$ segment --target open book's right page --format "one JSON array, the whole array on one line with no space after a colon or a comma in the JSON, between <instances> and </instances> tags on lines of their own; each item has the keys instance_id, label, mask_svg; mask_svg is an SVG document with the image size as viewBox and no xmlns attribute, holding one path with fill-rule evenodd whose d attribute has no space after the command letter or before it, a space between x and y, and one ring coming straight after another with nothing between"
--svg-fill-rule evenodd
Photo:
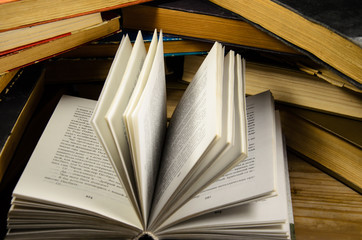
<instances>
[{"instance_id":1,"label":"open book's right page","mask_svg":"<svg viewBox=\"0 0 362 240\"><path fill-rule=\"evenodd\" d=\"M276 137L275 126L275 113L273 99L270 92L265 92L258 95L248 97L246 102L248 126L248 158L239 164L187 203L177 211L163 224L162 228L174 222L214 209L219 209L228 206L250 201L259 198L263 198L271 196L275 194L275 170L276 160L275 141Z\"/></svg>"},{"instance_id":2,"label":"open book's right page","mask_svg":"<svg viewBox=\"0 0 362 240\"><path fill-rule=\"evenodd\" d=\"M276 186L278 194L272 197L254 201L238 206L217 211L200 216L168 228L162 231L157 235L167 238L171 233L173 237L177 236L182 238L200 236L207 237L207 234L215 234L222 238L227 235L228 238L237 237L238 239L243 236L249 236L260 237L273 236L279 239L291 239L290 224L293 224L293 217L290 213L291 206L289 184L289 177L287 167L287 160L283 143L279 116L277 113L276 118L276 136L273 142L276 153ZM239 185L239 195L243 195L243 192L252 190L252 188L245 189ZM203 200L199 200L199 208L204 206L202 204ZM247 103L249 103L255 99L248 98ZM196 199L193 204L196 205ZM242 166L241 163L237 168ZM255 177L263 177L258 175Z\"/></svg>"}]
</instances>

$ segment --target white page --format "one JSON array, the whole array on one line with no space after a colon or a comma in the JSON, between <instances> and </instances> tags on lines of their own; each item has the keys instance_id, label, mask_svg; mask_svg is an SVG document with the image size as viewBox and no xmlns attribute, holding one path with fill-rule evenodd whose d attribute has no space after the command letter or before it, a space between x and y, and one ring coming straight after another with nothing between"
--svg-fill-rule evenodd
<instances>
[{"instance_id":1,"label":"white page","mask_svg":"<svg viewBox=\"0 0 362 240\"><path fill-rule=\"evenodd\" d=\"M151 69L156 52L158 40L157 39L157 31L155 28L153 35L152 40L148 49L147 55L144 61L144 63L135 87L128 105L123 115L125 121L127 120L125 116L130 116L132 112L133 112L147 82Z\"/></svg>"},{"instance_id":2,"label":"white page","mask_svg":"<svg viewBox=\"0 0 362 240\"><path fill-rule=\"evenodd\" d=\"M222 116L222 122L221 135L218 141L217 145L221 144L221 148L215 149L216 148L215 144L208 152L204 158L208 158L208 160L199 164L195 172L191 178L188 182L189 184L191 181L191 186L187 185L182 188L194 188L194 186L199 185L195 188L200 188L200 174L210 175L212 176L218 173L216 172L209 174L208 169L213 161L217 162L220 155L225 157L225 153L229 152L233 146L234 142L234 103L233 94L234 88L234 52L230 51L225 58L224 62L223 81L221 81L222 85L220 87L222 94L222 107L220 113ZM206 177L210 179L212 177ZM228 91L232 90L232 92Z\"/></svg>"},{"instance_id":3,"label":"white page","mask_svg":"<svg viewBox=\"0 0 362 240\"><path fill-rule=\"evenodd\" d=\"M128 235L128 238L139 234L140 230L132 229L121 223L110 220L99 216L91 215L88 212L77 209L67 208L63 206L59 206L42 203L37 202L35 205L32 201L28 204L29 201L13 198L12 205L8 217L8 229L21 229L20 232L34 231L34 229L39 229L46 234L46 231L60 229L70 229L79 228L86 229L84 228L103 230L107 229L116 232L121 232Z\"/></svg>"},{"instance_id":4,"label":"white page","mask_svg":"<svg viewBox=\"0 0 362 240\"><path fill-rule=\"evenodd\" d=\"M163 157L161 165L151 218L151 223L157 216L163 207L190 170L193 168L197 161L219 135L221 127L217 125L217 118L221 115L217 115L217 99L222 96L217 96L217 85L220 75L220 66L216 65L223 57L221 44L217 43L213 47L191 83L185 92L174 113L168 128L164 146Z\"/></svg>"},{"instance_id":5,"label":"white page","mask_svg":"<svg viewBox=\"0 0 362 240\"><path fill-rule=\"evenodd\" d=\"M218 240L222 239L235 240L267 240L265 239L274 240L280 240L284 239L277 236L276 237L270 236L264 237L266 236L255 236L251 234L245 235L241 235L221 234L204 234L196 233L194 234L180 234L164 235L163 234L162 239L193 239L191 240L198 239Z\"/></svg>"},{"instance_id":6,"label":"white page","mask_svg":"<svg viewBox=\"0 0 362 240\"><path fill-rule=\"evenodd\" d=\"M178 209L183 203L192 197L195 193L204 187L214 179L217 179L226 169L230 169L234 162L240 162L242 153L241 151L240 134L246 134L246 132L241 133L239 123L240 125L239 112L238 110L237 126L235 126L235 111L234 107L239 107L237 101L234 105L234 91L240 90L240 93L242 93L241 89L236 90L237 86L236 84L234 88L235 74L235 53L231 50L224 59L223 83L222 92L223 97L222 118L222 127L221 136L217 143L213 147L205 156L195 171L187 182L182 184L182 191L176 196L177 202L173 203L169 211L171 213ZM167 217L163 212L161 221Z\"/></svg>"},{"instance_id":7,"label":"white page","mask_svg":"<svg viewBox=\"0 0 362 240\"><path fill-rule=\"evenodd\" d=\"M139 174L141 191L140 197L145 221L147 221L153 194L154 187L156 184L156 178L163 146L164 135L167 127L166 104L166 87L162 33L161 31L156 51L151 70L150 71L147 82L131 117L131 121L134 125L129 130L134 138L131 142L135 144L135 161L137 164L137 169Z\"/></svg>"},{"instance_id":8,"label":"white page","mask_svg":"<svg viewBox=\"0 0 362 240\"><path fill-rule=\"evenodd\" d=\"M127 156L127 152L124 154L119 154L116 143L114 139L111 131L105 119L105 115L110 107L120 85L130 56L132 51L132 46L128 36L123 37L112 64L103 88L98 100L95 110L90 121L93 128L104 148L113 165L117 171L116 172L121 181L124 186L127 193L133 203L137 201L133 189L134 187L132 183L133 176L133 172L131 164L124 156Z\"/></svg>"},{"instance_id":9,"label":"white page","mask_svg":"<svg viewBox=\"0 0 362 240\"><path fill-rule=\"evenodd\" d=\"M24 232L19 232L14 230L10 230L10 233L6 234L10 237L7 238L25 239L29 240L32 239L36 240L48 238L46 239L86 239L86 237L90 237L93 239L130 239L132 235L127 232L123 232L121 228L118 232L107 230L90 229L78 228L69 228L67 229L53 229L45 231L39 230L30 231Z\"/></svg>"},{"instance_id":10,"label":"white page","mask_svg":"<svg viewBox=\"0 0 362 240\"><path fill-rule=\"evenodd\" d=\"M247 98L248 133L248 141L249 145L248 154L248 158L242 162L184 205L163 224L166 225L186 217L200 213L249 200L261 196L269 194L275 190L274 180L275 152L275 123L274 106L272 103L270 92L266 92L256 96L251 96Z\"/></svg>"},{"instance_id":11,"label":"white page","mask_svg":"<svg viewBox=\"0 0 362 240\"><path fill-rule=\"evenodd\" d=\"M176 233L175 232L161 235L160 238L164 239L173 238L173 239L178 237L182 239L194 239L193 236L199 234L204 236L199 238L203 239L215 237L219 236L220 239L230 239L230 237L236 237L236 239L279 239L277 240L286 239L290 239L286 225L282 224L270 224L272 225L252 226L234 226L230 228L224 228L212 227L205 229L206 228L190 229L186 229Z\"/></svg>"},{"instance_id":12,"label":"white page","mask_svg":"<svg viewBox=\"0 0 362 240\"><path fill-rule=\"evenodd\" d=\"M290 236L288 211L289 204L287 191L291 191L287 187L287 183L289 180L285 171L285 168L287 160L285 155L281 132L280 120L277 114L276 119L276 166L277 172L276 174L278 194L272 197L252 202L242 205L206 214L201 216L184 222L169 228L163 231L158 233L161 237L162 234L176 232L191 232L193 228L199 231L208 231L207 229L228 229L245 229L256 226L262 227L263 225L276 224L281 225L281 232L283 232Z\"/></svg>"},{"instance_id":13,"label":"white page","mask_svg":"<svg viewBox=\"0 0 362 240\"><path fill-rule=\"evenodd\" d=\"M179 231L178 233L185 233L190 234L201 233L201 234L206 232L211 235L216 234L244 235L248 235L259 236L257 235L266 236L271 236L286 237L286 229L283 224L277 223L268 223L266 224L258 224L246 225L234 226L236 225L230 226L208 226L204 228L200 228L184 229ZM172 234L176 234L175 232Z\"/></svg>"},{"instance_id":14,"label":"white page","mask_svg":"<svg viewBox=\"0 0 362 240\"><path fill-rule=\"evenodd\" d=\"M135 194L137 187L130 150L127 138L127 131L124 124L122 116L129 101L135 86L145 58L146 56L146 51L141 32L139 31L135 42L124 74L110 105L103 117L107 123L117 147L118 153L121 156L122 164L115 163L116 166L126 168L127 177L132 179L132 188L133 194Z\"/></svg>"},{"instance_id":15,"label":"white page","mask_svg":"<svg viewBox=\"0 0 362 240\"><path fill-rule=\"evenodd\" d=\"M93 100L64 96L60 101L40 139L13 193L14 196L23 199L37 200L81 209L123 222L139 229L143 229L135 211L126 195L112 166L89 123L90 117L96 104Z\"/></svg>"},{"instance_id":16,"label":"white page","mask_svg":"<svg viewBox=\"0 0 362 240\"><path fill-rule=\"evenodd\" d=\"M236 81L229 84L229 91L228 95L233 98L228 99L228 107L234 109L229 110L229 114L234 113L233 117L230 116L231 119L228 119L230 125L228 131L233 133L232 137L233 137L231 148L229 149L219 156L217 160L205 171L205 175L209 175L214 176L218 173L221 172L225 173L231 169L230 162L234 166L246 157L248 144L247 139L247 132L245 94L245 78L244 73L245 65L245 61L241 59L240 55L238 53L235 57L235 68L228 69L230 71L235 70L235 74L234 79ZM193 184L204 186L206 181L200 181L200 179L195 179ZM213 177L212 181L216 181L218 179Z\"/></svg>"},{"instance_id":17,"label":"white page","mask_svg":"<svg viewBox=\"0 0 362 240\"><path fill-rule=\"evenodd\" d=\"M137 168L137 162L134 161L137 148L134 147L135 143L132 143L134 137L129 136L133 133L128 130L134 128L131 120L131 116L141 96L148 79L154 59L156 52L158 40L157 37L157 32L155 28L152 40L150 45L145 59L140 73L139 74L137 82L130 99L126 108L122 115L124 124L125 125L128 141L128 145L131 151L133 166L134 164L134 171L137 178L137 189L139 196L140 194L139 178Z\"/></svg>"}]
</instances>

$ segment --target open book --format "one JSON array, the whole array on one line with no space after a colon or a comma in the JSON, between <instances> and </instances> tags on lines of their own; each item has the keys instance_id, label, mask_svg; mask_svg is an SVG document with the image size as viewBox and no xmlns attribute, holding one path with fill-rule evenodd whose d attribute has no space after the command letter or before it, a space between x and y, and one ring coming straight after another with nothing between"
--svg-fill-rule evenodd
<instances>
[{"instance_id":1,"label":"open book","mask_svg":"<svg viewBox=\"0 0 362 240\"><path fill-rule=\"evenodd\" d=\"M13 193L13 200L8 219L9 232L7 237L30 238L68 237L75 238L137 238L148 235L156 239L171 238L229 238L270 236L285 239L290 238L290 200L288 196L288 179L279 123L276 117L272 98L270 91L245 99L243 69L243 62L240 56L231 51L225 57L222 45L215 43L179 103L168 125L166 115L166 94L164 60L162 43L155 32L147 53L140 32L133 47L127 36L123 38L98 101L66 96L61 99L33 153L30 160Z\"/></svg>"}]
</instances>

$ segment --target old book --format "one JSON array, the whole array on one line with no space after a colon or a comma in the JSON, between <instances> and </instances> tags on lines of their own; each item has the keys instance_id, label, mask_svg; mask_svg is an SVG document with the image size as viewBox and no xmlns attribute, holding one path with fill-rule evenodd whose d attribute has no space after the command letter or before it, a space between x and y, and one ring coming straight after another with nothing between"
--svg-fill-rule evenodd
<instances>
[{"instance_id":1,"label":"old book","mask_svg":"<svg viewBox=\"0 0 362 240\"><path fill-rule=\"evenodd\" d=\"M85 45L63 54L59 57L66 58L112 58L115 54L118 48L121 39L114 41L95 41ZM174 40L164 41L164 52L166 56L192 55L199 54L205 54L212 48L212 43L201 41L199 41L177 37L178 38ZM150 42L145 42L146 49L148 49Z\"/></svg>"},{"instance_id":2,"label":"old book","mask_svg":"<svg viewBox=\"0 0 362 240\"><path fill-rule=\"evenodd\" d=\"M0 74L0 93L8 86L16 74L18 73L19 69L15 69L17 70L14 70Z\"/></svg>"},{"instance_id":3,"label":"old book","mask_svg":"<svg viewBox=\"0 0 362 240\"><path fill-rule=\"evenodd\" d=\"M67 51L81 45L89 42L106 36L116 32L120 29L119 16L117 17L113 17L110 19L105 19L99 24L94 25L90 27L83 28L68 35L57 38L51 41L46 42L30 47L26 48L0 56L0 73L6 72L13 69L19 68L23 66L32 64L54 56Z\"/></svg>"},{"instance_id":4,"label":"old book","mask_svg":"<svg viewBox=\"0 0 362 240\"><path fill-rule=\"evenodd\" d=\"M211 0L216 4L237 14L238 14L257 27L268 32L284 42L303 52L312 58L335 70L360 89L362 89L362 47L361 39L362 33L360 25L362 21L362 6L360 1L351 0L341 1L330 0L321 2L281 0L275 1L265 1L261 0L255 1L240 0L236 1L228 0Z\"/></svg>"},{"instance_id":5,"label":"old book","mask_svg":"<svg viewBox=\"0 0 362 240\"><path fill-rule=\"evenodd\" d=\"M226 56L220 43L215 44L177 106L168 127L166 123L166 91L162 41L158 41L156 33L147 53L140 33L132 49L127 35L122 41L98 101L66 96L61 99L13 193L12 207L9 212L9 238L33 237L138 238L146 234L156 239L169 238L198 238L219 237L223 238L275 236L290 239L290 205L288 199L288 180L279 121L276 115L271 94L267 92L245 99L243 87L243 60L231 51Z\"/></svg>"},{"instance_id":6,"label":"old book","mask_svg":"<svg viewBox=\"0 0 362 240\"><path fill-rule=\"evenodd\" d=\"M346 119L335 116L330 116L319 113L315 113L300 109L283 107L281 110L282 125L288 147L289 147L308 159L311 162L332 176L344 183L358 192L362 194L362 178L361 174L362 168L362 160L361 137L359 133L361 132L362 124L360 120Z\"/></svg>"},{"instance_id":7,"label":"old book","mask_svg":"<svg viewBox=\"0 0 362 240\"><path fill-rule=\"evenodd\" d=\"M242 20L238 15L224 9L206 0L173 0L171 1L156 1L146 5L140 5L122 8L123 24L123 28L138 29L146 31L153 31L154 28L163 29L164 33L173 34L185 37L197 38L211 42L218 41L224 44L242 46L247 48L258 49L294 54L299 54L297 51Z\"/></svg>"},{"instance_id":8,"label":"old book","mask_svg":"<svg viewBox=\"0 0 362 240\"><path fill-rule=\"evenodd\" d=\"M324 80L335 86L348 89L359 93L362 93L362 88L360 88L354 84L353 84L344 78L334 72L334 71L320 65L321 66L314 66L314 67L303 65L305 64L299 64L297 62L297 66L298 65L300 70Z\"/></svg>"},{"instance_id":9,"label":"old book","mask_svg":"<svg viewBox=\"0 0 362 240\"><path fill-rule=\"evenodd\" d=\"M328 112L333 114L342 115L346 117L361 119L362 117L362 111L361 107L362 103L362 99L359 93L353 92L333 85L315 76L310 76L297 70L249 62L246 65L246 90L248 94L253 94L270 89L272 92L276 100L286 103L292 104L320 111Z\"/></svg>"},{"instance_id":10,"label":"old book","mask_svg":"<svg viewBox=\"0 0 362 240\"><path fill-rule=\"evenodd\" d=\"M99 24L103 21L100 13L91 14L57 21L24 28L18 29L2 32L0 32L0 56L13 52L45 42L53 40L60 37L69 35L73 32L89 27L93 25Z\"/></svg>"},{"instance_id":11,"label":"old book","mask_svg":"<svg viewBox=\"0 0 362 240\"><path fill-rule=\"evenodd\" d=\"M2 0L0 3L0 32L8 31L8 30L26 27L56 21L63 19L89 14L97 12L101 12L140 3L146 2L148 0L112 0L108 1L94 0L83 0L79 1L63 0L56 0L52 1L42 0L37 1L25 0L19 0L15 1L9 0Z\"/></svg>"},{"instance_id":12,"label":"old book","mask_svg":"<svg viewBox=\"0 0 362 240\"><path fill-rule=\"evenodd\" d=\"M272 92L276 101L316 110L358 119L362 119L362 99L359 92L353 92L343 88L337 87L319 78L294 69L267 64L263 64L249 61L246 61L246 67L245 71L246 79L246 93L252 95L268 90ZM185 60L183 80L189 83L195 73L196 68L200 65L205 56L187 56Z\"/></svg>"},{"instance_id":13,"label":"old book","mask_svg":"<svg viewBox=\"0 0 362 240\"><path fill-rule=\"evenodd\" d=\"M328 132L337 136L361 148L362 148L362 135L358 134L362 131L362 119L355 119L347 118L342 116L329 114L318 111L314 111L312 110L299 108L295 107L287 106L283 104L282 107L288 111L292 112L321 128L322 128Z\"/></svg>"},{"instance_id":14,"label":"old book","mask_svg":"<svg viewBox=\"0 0 362 240\"><path fill-rule=\"evenodd\" d=\"M31 68L22 69L16 73L12 80L0 94L0 112L2 119L0 126L0 183L9 164L27 124L41 97L41 93L43 89L43 79L44 75L41 66L35 66Z\"/></svg>"}]
</instances>

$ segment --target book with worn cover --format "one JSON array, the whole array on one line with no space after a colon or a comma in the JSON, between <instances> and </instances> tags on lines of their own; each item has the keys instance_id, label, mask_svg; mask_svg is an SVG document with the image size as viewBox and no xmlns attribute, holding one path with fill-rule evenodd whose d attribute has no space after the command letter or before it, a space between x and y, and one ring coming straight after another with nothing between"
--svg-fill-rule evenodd
<instances>
[{"instance_id":1,"label":"book with worn cover","mask_svg":"<svg viewBox=\"0 0 362 240\"><path fill-rule=\"evenodd\" d=\"M237 14L255 26L269 33L277 38L307 55L318 62L333 70L358 88L362 89L362 46L361 42L362 32L361 28L362 18L362 2L357 0L350 0L340 1L336 0L314 1L268 0L270 1L260 0L253 1L243 0L210 0L214 3Z\"/></svg>"},{"instance_id":2,"label":"book with worn cover","mask_svg":"<svg viewBox=\"0 0 362 240\"><path fill-rule=\"evenodd\" d=\"M263 51L269 51L291 55L298 55L300 53L277 39L276 39L243 20L240 16L234 13L216 5L207 0L158 0L144 4L122 8L123 26L124 29L140 29L144 31L152 31L156 28L161 29L168 34L172 34L186 38L201 40L207 42L212 42L217 41L223 43L224 45L241 47L245 49L257 49Z\"/></svg>"},{"instance_id":3,"label":"book with worn cover","mask_svg":"<svg viewBox=\"0 0 362 240\"><path fill-rule=\"evenodd\" d=\"M362 145L361 147L362 137L360 134L362 130L362 124L360 119L352 119L309 110L283 106L279 106L283 130L286 140L287 146L302 156L307 160L351 188L362 194L362 177L360 173L362 172Z\"/></svg>"},{"instance_id":4,"label":"book with worn cover","mask_svg":"<svg viewBox=\"0 0 362 240\"><path fill-rule=\"evenodd\" d=\"M156 31L147 53L140 32L133 48L127 36L123 38L98 101L66 96L61 99L33 153L13 193L13 199L8 220L8 238L34 239L45 238L79 238L136 239L146 235L155 239L174 238L263 238L267 236L290 239L293 222L285 154L282 141L279 119L275 112L271 93L267 92L245 99L243 70L244 64L240 56L231 51L225 56L221 43L215 43L181 99L168 125L166 115L166 86L162 40L158 41Z\"/></svg>"},{"instance_id":5,"label":"book with worn cover","mask_svg":"<svg viewBox=\"0 0 362 240\"><path fill-rule=\"evenodd\" d=\"M102 12L127 6L143 3L150 0L111 0L107 1L97 0L82 0L78 1L66 0L55 0L51 1L43 0L34 1L24 0L0 0L0 32L3 32L15 29L34 26L41 24L58 21L64 19L98 12Z\"/></svg>"},{"instance_id":6,"label":"book with worn cover","mask_svg":"<svg viewBox=\"0 0 362 240\"><path fill-rule=\"evenodd\" d=\"M246 61L245 68L246 94L253 95L267 90L271 91L275 100L281 102L298 106L304 108L325 112L350 118L358 119L362 119L362 99L359 93L352 92L342 88L334 86L318 77L294 69L268 64L264 64L250 61ZM183 77L183 81L190 82L197 69L203 61L204 56L186 56L184 60Z\"/></svg>"},{"instance_id":7,"label":"book with worn cover","mask_svg":"<svg viewBox=\"0 0 362 240\"><path fill-rule=\"evenodd\" d=\"M99 24L103 21L100 13L91 14L57 21L38 25L30 27L23 28L2 32L0 32L0 56L15 52L27 48L46 42L48 42L61 37L70 35L73 32L78 31L81 29L90 27L93 25Z\"/></svg>"},{"instance_id":8,"label":"book with worn cover","mask_svg":"<svg viewBox=\"0 0 362 240\"><path fill-rule=\"evenodd\" d=\"M44 41L37 42L32 45L30 44L5 54L0 54L0 73L4 73L14 69L33 64L37 62L45 60L80 46L91 41L107 36L120 30L120 16L112 14L103 14L100 22L87 27L83 27L74 31L66 33Z\"/></svg>"},{"instance_id":9,"label":"book with worn cover","mask_svg":"<svg viewBox=\"0 0 362 240\"><path fill-rule=\"evenodd\" d=\"M13 155L24 132L41 97L44 86L44 70L40 65L35 65L31 67L12 72L13 77L7 85L0 93L0 113L1 117L0 132L0 182L2 182L5 173L11 161Z\"/></svg>"}]
</instances>

